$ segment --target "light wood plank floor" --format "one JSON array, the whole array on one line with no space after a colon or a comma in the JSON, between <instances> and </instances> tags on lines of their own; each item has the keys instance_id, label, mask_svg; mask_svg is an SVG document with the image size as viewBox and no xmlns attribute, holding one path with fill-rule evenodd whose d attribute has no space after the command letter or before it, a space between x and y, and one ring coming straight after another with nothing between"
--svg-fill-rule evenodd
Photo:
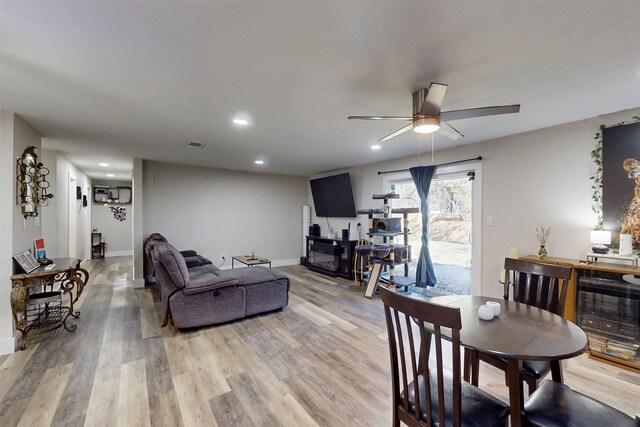
<instances>
[{"instance_id":1,"label":"light wood plank floor","mask_svg":"<svg viewBox=\"0 0 640 427\"><path fill-rule=\"evenodd\" d=\"M92 277L80 301L81 314L76 332L57 331L30 342L28 349L0 359L0 426L217 426L349 426L358 425L389 426L391 421L388 351L380 298L369 300L362 297L363 289L348 281L317 275L300 266L281 268L292 280L289 306L282 311L258 316L224 325L180 332L171 327L159 328L161 314L157 296L152 288L137 290L131 287L131 258L123 257L84 262ZM631 415L640 410L640 375L599 363L582 356L564 363L566 383ZM506 401L508 395L502 373L483 364L480 377L481 387Z\"/></svg>"}]
</instances>

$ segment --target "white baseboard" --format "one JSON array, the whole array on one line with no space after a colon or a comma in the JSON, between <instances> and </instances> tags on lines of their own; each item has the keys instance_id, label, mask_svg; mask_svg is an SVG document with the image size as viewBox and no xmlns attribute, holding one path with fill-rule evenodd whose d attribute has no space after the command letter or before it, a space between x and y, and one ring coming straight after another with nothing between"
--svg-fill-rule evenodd
<instances>
[{"instance_id":1,"label":"white baseboard","mask_svg":"<svg viewBox=\"0 0 640 427\"><path fill-rule=\"evenodd\" d=\"M282 260L277 260L272 262L272 267L277 267L295 265L299 265L300 263L300 259L299 257L297 258Z\"/></svg>"},{"instance_id":2,"label":"white baseboard","mask_svg":"<svg viewBox=\"0 0 640 427\"><path fill-rule=\"evenodd\" d=\"M105 257L111 257L128 256L132 256L134 252L130 251L108 251L105 253Z\"/></svg>"},{"instance_id":3,"label":"white baseboard","mask_svg":"<svg viewBox=\"0 0 640 427\"><path fill-rule=\"evenodd\" d=\"M12 337L8 338L0 339L0 355L10 354L15 352L16 345L17 341L16 342L17 337Z\"/></svg>"},{"instance_id":4,"label":"white baseboard","mask_svg":"<svg viewBox=\"0 0 640 427\"><path fill-rule=\"evenodd\" d=\"M144 288L145 286L145 282L144 278L140 278L142 279L134 279L133 282L133 288Z\"/></svg>"}]
</instances>

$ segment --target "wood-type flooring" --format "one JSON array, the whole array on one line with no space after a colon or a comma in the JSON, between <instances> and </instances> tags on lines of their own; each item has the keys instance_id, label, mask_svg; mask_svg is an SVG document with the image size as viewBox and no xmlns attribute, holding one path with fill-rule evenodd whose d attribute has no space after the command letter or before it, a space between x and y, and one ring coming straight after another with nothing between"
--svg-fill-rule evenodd
<instances>
[{"instance_id":1,"label":"wood-type flooring","mask_svg":"<svg viewBox=\"0 0 640 427\"><path fill-rule=\"evenodd\" d=\"M390 378L385 326L379 296L370 301L362 296L363 289L351 281L314 274L302 266L281 267L291 280L290 303L282 311L256 316L228 324L188 331L176 331L172 326L160 328L161 313L157 294L153 288L132 289L132 261L130 256L83 262L92 276L77 306L81 313L75 333L59 330L31 340L26 350L0 357L0 426L319 426L389 426L391 422ZM605 402L631 415L640 410L640 375L591 360L584 355L565 362L565 382L573 388ZM506 401L508 395L503 373L482 364L480 378L480 387Z\"/></svg>"}]
</instances>

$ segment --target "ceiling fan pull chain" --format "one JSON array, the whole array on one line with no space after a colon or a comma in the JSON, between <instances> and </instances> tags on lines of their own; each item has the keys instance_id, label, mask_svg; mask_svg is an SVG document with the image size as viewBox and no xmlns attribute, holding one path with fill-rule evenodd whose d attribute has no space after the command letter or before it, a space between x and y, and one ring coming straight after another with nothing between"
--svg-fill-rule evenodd
<instances>
[{"instance_id":1,"label":"ceiling fan pull chain","mask_svg":"<svg viewBox=\"0 0 640 427\"><path fill-rule=\"evenodd\" d=\"M431 133L431 145L432 163L435 163L434 158L434 133Z\"/></svg>"}]
</instances>

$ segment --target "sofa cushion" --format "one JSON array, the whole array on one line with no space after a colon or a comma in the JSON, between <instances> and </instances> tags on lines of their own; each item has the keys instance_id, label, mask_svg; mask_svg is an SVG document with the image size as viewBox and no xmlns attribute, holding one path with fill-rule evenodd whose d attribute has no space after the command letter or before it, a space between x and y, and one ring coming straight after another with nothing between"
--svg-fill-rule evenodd
<instances>
[{"instance_id":1,"label":"sofa cushion","mask_svg":"<svg viewBox=\"0 0 640 427\"><path fill-rule=\"evenodd\" d=\"M238 284L238 279L232 276L225 276L221 277L213 273L205 273L203 274L191 279L187 285L183 290L184 294L189 295L230 286L234 286Z\"/></svg>"},{"instance_id":2,"label":"sofa cushion","mask_svg":"<svg viewBox=\"0 0 640 427\"><path fill-rule=\"evenodd\" d=\"M201 265L212 264L212 262L208 259L200 255L190 256L185 256L183 255L184 258L187 266L187 268L192 269L190 268L201 266Z\"/></svg>"},{"instance_id":3,"label":"sofa cushion","mask_svg":"<svg viewBox=\"0 0 640 427\"><path fill-rule=\"evenodd\" d=\"M155 245L154 250L154 258L163 265L170 277L174 285L179 288L183 288L188 285L190 279L186 263L183 257L177 249L170 244L165 242L162 242Z\"/></svg>"},{"instance_id":4,"label":"sofa cushion","mask_svg":"<svg viewBox=\"0 0 640 427\"><path fill-rule=\"evenodd\" d=\"M206 273L214 273L220 270L215 266L211 264L206 264L204 265L198 266L196 267L188 268L189 276L191 280L194 278Z\"/></svg>"}]
</instances>

